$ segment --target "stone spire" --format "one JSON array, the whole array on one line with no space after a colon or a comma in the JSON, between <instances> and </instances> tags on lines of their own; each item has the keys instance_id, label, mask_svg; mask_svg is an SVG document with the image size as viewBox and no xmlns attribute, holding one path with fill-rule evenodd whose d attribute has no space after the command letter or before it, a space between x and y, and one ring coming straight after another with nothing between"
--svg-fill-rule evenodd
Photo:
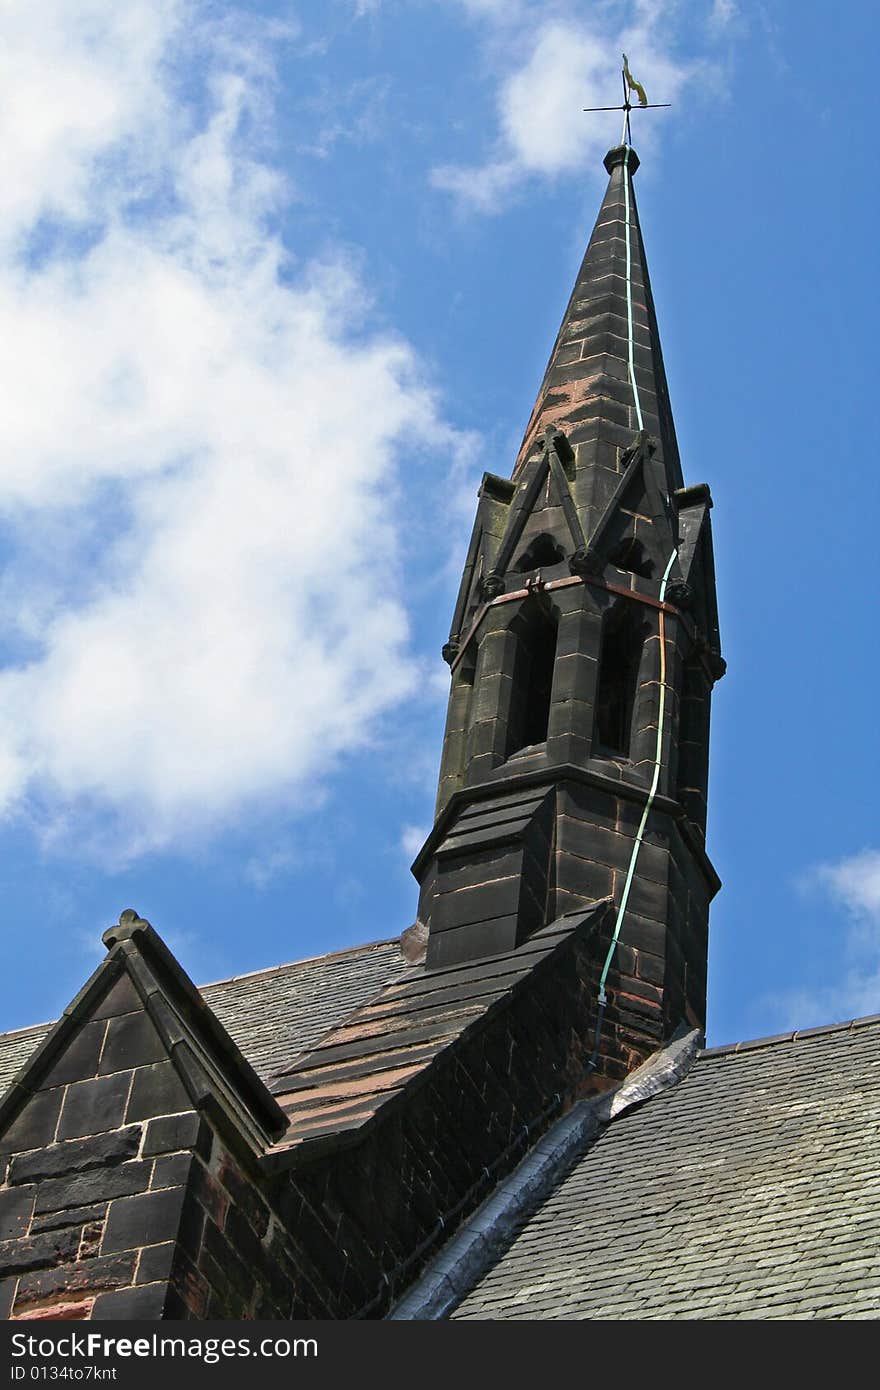
<instances>
[{"instance_id":1,"label":"stone spire","mask_svg":"<svg viewBox=\"0 0 880 1390\"><path fill-rule=\"evenodd\" d=\"M604 162L611 177L527 427L514 472L518 471L549 425L564 430L572 447L594 445L598 457L602 444L616 448L628 442L641 427L657 440L656 462L665 464L669 492L682 486L682 475L632 178L639 166L638 154L628 145L609 150ZM632 312L633 366L641 415L640 421L630 372L628 320ZM630 296L627 300L627 240L630 259Z\"/></svg>"},{"instance_id":2,"label":"stone spire","mask_svg":"<svg viewBox=\"0 0 880 1390\"><path fill-rule=\"evenodd\" d=\"M485 473L447 646L452 679L434 826L413 867L421 886L418 926L429 971L524 948L551 923L609 900L614 906L614 933L597 937L585 966L597 1084L618 1078L682 1025L701 1026L705 1017L708 908L719 883L705 849L711 690L725 668L720 653L708 487L683 483L632 181L638 157L628 144L606 155L609 183L511 479Z\"/></svg>"}]
</instances>

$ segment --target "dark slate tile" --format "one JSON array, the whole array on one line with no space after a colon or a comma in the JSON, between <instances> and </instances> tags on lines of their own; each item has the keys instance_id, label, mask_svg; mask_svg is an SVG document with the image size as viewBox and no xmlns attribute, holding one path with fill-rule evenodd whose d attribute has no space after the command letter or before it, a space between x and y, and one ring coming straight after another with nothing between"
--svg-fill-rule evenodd
<instances>
[{"instance_id":1,"label":"dark slate tile","mask_svg":"<svg viewBox=\"0 0 880 1390\"><path fill-rule=\"evenodd\" d=\"M79 1293L93 1291L98 1288L109 1289L130 1283L134 1277L136 1257L132 1251L121 1255L86 1259L62 1267L36 1270L21 1277L16 1308L61 1293Z\"/></svg>"},{"instance_id":2,"label":"dark slate tile","mask_svg":"<svg viewBox=\"0 0 880 1390\"><path fill-rule=\"evenodd\" d=\"M876 1100L865 1103L864 1079L877 1071L880 1028L858 1031L847 1025L731 1051L704 1052L683 1082L615 1120L527 1222L508 1248L462 1300L455 1318L521 1319L535 1310L540 1318L616 1319L859 1317L861 1306L880 1305L880 1267L875 1256L880 1230L880 1130Z\"/></svg>"}]
</instances>

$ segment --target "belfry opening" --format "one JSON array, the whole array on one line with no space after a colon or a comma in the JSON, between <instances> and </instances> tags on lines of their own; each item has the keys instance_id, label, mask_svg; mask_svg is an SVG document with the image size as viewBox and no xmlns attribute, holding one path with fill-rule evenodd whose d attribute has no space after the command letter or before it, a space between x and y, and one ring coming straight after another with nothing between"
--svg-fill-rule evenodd
<instances>
[{"instance_id":1,"label":"belfry opening","mask_svg":"<svg viewBox=\"0 0 880 1390\"><path fill-rule=\"evenodd\" d=\"M526 605L513 625L516 647L513 669L510 712L508 722L506 754L509 758L523 749L544 743L547 739L557 644L558 622L550 607L535 602Z\"/></svg>"}]
</instances>

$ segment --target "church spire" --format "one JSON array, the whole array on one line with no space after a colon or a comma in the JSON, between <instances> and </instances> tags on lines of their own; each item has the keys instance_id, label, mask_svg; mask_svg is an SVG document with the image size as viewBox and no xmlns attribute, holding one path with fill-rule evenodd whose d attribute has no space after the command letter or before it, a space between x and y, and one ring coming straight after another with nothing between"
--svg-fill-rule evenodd
<instances>
[{"instance_id":1,"label":"church spire","mask_svg":"<svg viewBox=\"0 0 880 1390\"><path fill-rule=\"evenodd\" d=\"M633 183L640 161L633 147L624 144L609 151L604 160L609 176L608 186L526 430L514 472L518 472L549 424L565 431L573 447L580 443L619 445L622 432L629 437L642 428L657 440L657 462L665 467L669 492L682 485L681 469Z\"/></svg>"},{"instance_id":2,"label":"church spire","mask_svg":"<svg viewBox=\"0 0 880 1390\"><path fill-rule=\"evenodd\" d=\"M701 1025L705 1017L708 908L719 882L704 849L711 690L725 666L720 657L708 488L683 484L632 180L639 159L627 143L606 155L609 184L511 479L486 472L445 656L452 678L434 827L413 867L421 886L418 925L429 971L525 948L552 923L611 899L610 934L596 939L584 964L586 993L594 1000L591 1062L599 1085L619 1077L683 1023Z\"/></svg>"}]
</instances>

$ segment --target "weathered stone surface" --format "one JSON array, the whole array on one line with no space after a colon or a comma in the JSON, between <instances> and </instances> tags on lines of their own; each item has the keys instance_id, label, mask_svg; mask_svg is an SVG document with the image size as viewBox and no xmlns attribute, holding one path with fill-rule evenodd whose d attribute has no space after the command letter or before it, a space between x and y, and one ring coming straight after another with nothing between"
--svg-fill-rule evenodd
<instances>
[{"instance_id":1,"label":"weathered stone surface","mask_svg":"<svg viewBox=\"0 0 880 1390\"><path fill-rule=\"evenodd\" d=\"M137 1069L134 1078L126 1118L128 1122L146 1119L157 1116L192 1110L192 1104L172 1062L161 1062Z\"/></svg>"},{"instance_id":2,"label":"weathered stone surface","mask_svg":"<svg viewBox=\"0 0 880 1390\"><path fill-rule=\"evenodd\" d=\"M137 1256L132 1251L107 1257L90 1258L56 1268L39 1270L23 1275L20 1281L16 1307L39 1302L57 1294L86 1292L93 1293L124 1286L133 1281Z\"/></svg>"},{"instance_id":3,"label":"weathered stone surface","mask_svg":"<svg viewBox=\"0 0 880 1390\"><path fill-rule=\"evenodd\" d=\"M102 1221L106 1210L106 1202L84 1206L76 1206L46 1213L35 1215L31 1225L31 1232L46 1231L74 1225L82 1226L86 1223L97 1223Z\"/></svg>"},{"instance_id":4,"label":"weathered stone surface","mask_svg":"<svg viewBox=\"0 0 880 1390\"><path fill-rule=\"evenodd\" d=\"M118 1128L122 1123L131 1080L131 1073L127 1072L75 1083L67 1087L58 1128L58 1140L80 1137Z\"/></svg>"},{"instance_id":5,"label":"weathered stone surface","mask_svg":"<svg viewBox=\"0 0 880 1390\"><path fill-rule=\"evenodd\" d=\"M26 1234L33 1209L35 1196L35 1188L13 1188L7 1191L0 1191L0 1241L10 1240Z\"/></svg>"},{"instance_id":6,"label":"weathered stone surface","mask_svg":"<svg viewBox=\"0 0 880 1390\"><path fill-rule=\"evenodd\" d=\"M13 1305L13 1301L17 1286L17 1279L13 1277L0 1279L0 1320L4 1321L9 1319Z\"/></svg>"},{"instance_id":7,"label":"weathered stone surface","mask_svg":"<svg viewBox=\"0 0 880 1390\"><path fill-rule=\"evenodd\" d=\"M269 1223L270 1211L266 1201L261 1195L253 1180L249 1180L228 1154L224 1154L217 1168L217 1179L229 1194L235 1207L243 1214L260 1236L264 1235Z\"/></svg>"},{"instance_id":8,"label":"weathered stone surface","mask_svg":"<svg viewBox=\"0 0 880 1390\"><path fill-rule=\"evenodd\" d=\"M144 1156L160 1154L192 1149L205 1156L210 1147L210 1131L198 1114L193 1112L186 1114L174 1114L152 1119L148 1125L143 1147Z\"/></svg>"},{"instance_id":9,"label":"weathered stone surface","mask_svg":"<svg viewBox=\"0 0 880 1390\"><path fill-rule=\"evenodd\" d=\"M93 1320L154 1320L162 1318L168 1296L168 1285L164 1281L103 1294L96 1301L92 1311Z\"/></svg>"},{"instance_id":10,"label":"weathered stone surface","mask_svg":"<svg viewBox=\"0 0 880 1390\"><path fill-rule=\"evenodd\" d=\"M48 1179L40 1183L36 1201L36 1211L41 1212L81 1205L90 1205L96 1202L144 1191L148 1187L153 1169L152 1160L127 1162L107 1169L95 1169L66 1178Z\"/></svg>"},{"instance_id":11,"label":"weathered stone surface","mask_svg":"<svg viewBox=\"0 0 880 1390\"><path fill-rule=\"evenodd\" d=\"M102 1246L103 1254L164 1242L177 1236L186 1189L179 1187L114 1200L110 1205Z\"/></svg>"},{"instance_id":12,"label":"weathered stone surface","mask_svg":"<svg viewBox=\"0 0 880 1390\"><path fill-rule=\"evenodd\" d=\"M57 1089L38 1093L27 1101L15 1119L0 1137L0 1153L12 1153L39 1148L51 1143L54 1139L64 1093L62 1087Z\"/></svg>"},{"instance_id":13,"label":"weathered stone surface","mask_svg":"<svg viewBox=\"0 0 880 1390\"><path fill-rule=\"evenodd\" d=\"M35 1236L0 1242L0 1275L8 1275L35 1269L45 1265L52 1265L75 1257L80 1237L78 1230L63 1230L63 1231L43 1233Z\"/></svg>"},{"instance_id":14,"label":"weathered stone surface","mask_svg":"<svg viewBox=\"0 0 880 1390\"><path fill-rule=\"evenodd\" d=\"M107 1026L107 1034L98 1069L102 1075L137 1067L167 1059L167 1052L155 1027L146 1012L140 1011L112 1019Z\"/></svg>"},{"instance_id":15,"label":"weathered stone surface","mask_svg":"<svg viewBox=\"0 0 880 1390\"><path fill-rule=\"evenodd\" d=\"M111 1166L134 1156L139 1148L142 1130L140 1125L131 1125L123 1128L51 1145L44 1148L13 1157L11 1161L9 1179L10 1183L24 1183L43 1178L74 1174L96 1168Z\"/></svg>"}]
</instances>

